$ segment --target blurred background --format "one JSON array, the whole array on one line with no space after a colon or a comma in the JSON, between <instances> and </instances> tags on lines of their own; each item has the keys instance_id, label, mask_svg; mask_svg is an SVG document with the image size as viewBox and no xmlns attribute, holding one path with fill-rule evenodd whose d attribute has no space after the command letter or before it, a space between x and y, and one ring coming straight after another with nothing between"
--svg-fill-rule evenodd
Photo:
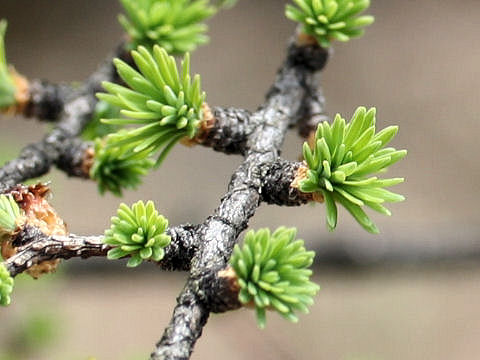
<instances>
[{"instance_id":1,"label":"blurred background","mask_svg":"<svg viewBox=\"0 0 480 360\"><path fill-rule=\"evenodd\" d=\"M364 38L336 46L322 79L329 113L350 117L357 105L376 106L378 111L377 126L401 125L393 146L408 149L410 155L391 170L392 176L406 176L406 181L394 190L407 196L407 201L390 206L394 215L390 218L372 214L382 233L374 237L361 229L346 212L341 212L336 233L327 232L323 206L285 208L262 206L250 223L251 227L297 226L299 234L317 254L316 281L323 287L309 316L302 316L299 324L290 324L271 314L265 331L257 330L252 311L243 310L211 317L191 359L330 359L353 360L414 359L472 359L480 357L480 235L478 217L480 164L476 156L480 124L480 90L479 2L475 0L452 1L374 0L370 11L377 19ZM9 309L0 309L0 359L85 359L93 355L99 360L146 359L168 321L187 274L158 273L149 263L133 271L101 259L65 263L60 273L37 280L20 279ZM7 57L28 78L42 78L57 82L80 81L88 76L116 45L123 34L115 16L121 11L116 0L15 0L0 0L0 18L8 18ZM234 9L220 13L209 22L211 42L193 53L193 70L201 74L210 105L243 107L254 110L262 101L283 58L286 42L296 26L283 16L284 0L240 0ZM159 171L153 173L137 192L128 191L122 202L153 199L171 224L202 222L215 208L241 158L217 153L201 147L190 149L177 146ZM109 195L99 198L95 184L67 178L55 170L42 179L52 181L53 203L75 234L101 234L112 216L121 200ZM23 146L42 137L48 126L30 119L0 117L0 164L15 156ZM293 131L287 138L283 157L297 159L302 141Z\"/></svg>"}]
</instances>

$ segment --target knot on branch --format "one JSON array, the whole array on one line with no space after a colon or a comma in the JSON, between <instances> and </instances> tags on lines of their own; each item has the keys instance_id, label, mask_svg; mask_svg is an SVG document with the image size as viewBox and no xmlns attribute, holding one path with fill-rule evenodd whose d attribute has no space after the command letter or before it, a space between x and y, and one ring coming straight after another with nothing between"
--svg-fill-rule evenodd
<instances>
[{"instance_id":1,"label":"knot on branch","mask_svg":"<svg viewBox=\"0 0 480 360\"><path fill-rule=\"evenodd\" d=\"M227 154L244 154L248 137L248 135L256 128L251 120L251 113L247 110L232 108L221 108L217 107L213 109L213 114L215 121L213 128L208 131L202 141L203 146L211 147L216 151L223 152Z\"/></svg>"},{"instance_id":2,"label":"knot on branch","mask_svg":"<svg viewBox=\"0 0 480 360\"><path fill-rule=\"evenodd\" d=\"M288 50L287 64L290 66L295 67L301 66L307 68L307 70L315 72L323 69L327 63L329 55L329 51L316 45L299 46L293 43Z\"/></svg>"},{"instance_id":3,"label":"knot on branch","mask_svg":"<svg viewBox=\"0 0 480 360\"><path fill-rule=\"evenodd\" d=\"M298 162L292 162L282 159L272 163L265 165L266 169L266 175L263 179L261 196L263 201L269 204L274 204L284 206L299 206L312 200L311 194L306 194L299 191L297 187L293 186L296 175L302 164Z\"/></svg>"},{"instance_id":4,"label":"knot on branch","mask_svg":"<svg viewBox=\"0 0 480 360\"><path fill-rule=\"evenodd\" d=\"M170 236L171 240L170 245L165 248L165 257L159 264L162 269L170 271L178 270L183 271L190 271L191 261L197 249L197 238L198 226L187 224L179 227L171 227L167 229L166 234Z\"/></svg>"},{"instance_id":5,"label":"knot on branch","mask_svg":"<svg viewBox=\"0 0 480 360\"><path fill-rule=\"evenodd\" d=\"M89 178L89 173L85 164L86 159L89 155L93 147L91 143L85 142L78 138L69 139L70 146L65 148L65 150L60 153L56 163L58 168L63 171L69 176L77 177L87 179Z\"/></svg>"},{"instance_id":6,"label":"knot on branch","mask_svg":"<svg viewBox=\"0 0 480 360\"><path fill-rule=\"evenodd\" d=\"M27 117L32 117L48 121L56 121L62 111L67 98L66 94L69 92L70 88L66 86L50 84L46 81L34 80L29 85L29 100L23 113Z\"/></svg>"},{"instance_id":7,"label":"knot on branch","mask_svg":"<svg viewBox=\"0 0 480 360\"><path fill-rule=\"evenodd\" d=\"M10 190L10 194L21 209L25 220L10 240L2 242L2 256L7 259L15 255L19 248L37 240L45 234L50 235L67 235L66 225L46 199L51 190L47 186L42 184L38 184L33 186L18 185ZM53 260L51 261L43 261L33 266L29 267L27 271L32 277L36 278L45 273L53 272L58 264L59 260Z\"/></svg>"},{"instance_id":8,"label":"knot on branch","mask_svg":"<svg viewBox=\"0 0 480 360\"><path fill-rule=\"evenodd\" d=\"M228 268L219 271L215 270L204 272L192 282L195 284L195 291L211 312L216 313L221 313L237 309L243 306L238 299L238 295L240 290L235 273L229 266Z\"/></svg>"}]
</instances>

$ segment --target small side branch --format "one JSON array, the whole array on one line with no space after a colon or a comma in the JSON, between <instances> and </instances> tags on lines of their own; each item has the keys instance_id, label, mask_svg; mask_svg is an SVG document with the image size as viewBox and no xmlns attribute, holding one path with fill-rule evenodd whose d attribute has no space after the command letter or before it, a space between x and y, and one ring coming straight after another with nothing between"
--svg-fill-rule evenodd
<instances>
[{"instance_id":1,"label":"small side branch","mask_svg":"<svg viewBox=\"0 0 480 360\"><path fill-rule=\"evenodd\" d=\"M30 179L35 178L48 173L52 165L55 165L70 176L76 176L85 178L89 175L82 169L83 159L87 150L91 145L75 137L70 137L59 129L55 129L40 142L26 146L21 152L19 157L5 164L0 170L0 192L3 192L9 188Z\"/></svg>"},{"instance_id":2,"label":"small side branch","mask_svg":"<svg viewBox=\"0 0 480 360\"><path fill-rule=\"evenodd\" d=\"M26 117L48 122L54 122L58 120L68 100L74 96L75 91L72 86L61 84L59 85L50 83L43 80L34 80L29 83L28 91L29 93L29 99L22 111L22 114Z\"/></svg>"},{"instance_id":3,"label":"small side branch","mask_svg":"<svg viewBox=\"0 0 480 360\"><path fill-rule=\"evenodd\" d=\"M100 90L102 81L119 81L110 57L88 79L85 83L64 105L58 122L53 131L38 142L25 147L18 158L11 161L0 168L0 192L18 183L41 176L49 172L50 168L55 165L70 175L86 177L78 166L80 158L86 149L78 137L86 125L91 120L96 105L98 101L95 95ZM35 111L48 113L55 110L45 108L41 109L37 107ZM37 90L40 92L45 91L50 94L60 91L47 87L50 89ZM121 58L125 52L121 45L116 52ZM48 94L40 94L38 100L39 104L43 101ZM60 103L62 99L57 99Z\"/></svg>"},{"instance_id":4,"label":"small side branch","mask_svg":"<svg viewBox=\"0 0 480 360\"><path fill-rule=\"evenodd\" d=\"M213 110L213 116L215 120L212 128L205 132L205 137L200 139L200 143L205 146L213 148L216 151L223 152L227 154L244 154L248 137L254 130L258 126L258 122L253 121L251 117L251 113L247 110L232 108L227 108L215 107Z\"/></svg>"},{"instance_id":5,"label":"small side branch","mask_svg":"<svg viewBox=\"0 0 480 360\"><path fill-rule=\"evenodd\" d=\"M37 228L32 226L25 226L15 240L16 243L25 244L15 248L17 253L5 261L5 266L13 277L42 262L57 259L69 259L74 257L87 258L97 256L105 257L110 247L102 242L104 236L79 236L71 234L68 236L46 235Z\"/></svg>"},{"instance_id":6,"label":"small side branch","mask_svg":"<svg viewBox=\"0 0 480 360\"><path fill-rule=\"evenodd\" d=\"M84 259L92 257L106 257L111 247L103 243L104 236L81 236L70 234L68 236L52 235L48 235L44 233L36 227L27 224L15 237L13 244L16 254L12 256L5 261L5 265L12 277L24 272L30 268L43 262L59 259L81 258ZM162 269L186 271L190 270L190 263L196 248L195 226L189 225L170 228L166 231L171 237L171 244L165 248L165 256L158 264Z\"/></svg>"},{"instance_id":7,"label":"small side branch","mask_svg":"<svg viewBox=\"0 0 480 360\"><path fill-rule=\"evenodd\" d=\"M267 165L265 170L266 174L263 179L262 190L262 201L268 204L273 204L281 206L299 206L313 200L311 194L302 193L294 184L298 172L302 167L302 163L298 162L293 162L281 159L280 159L275 162Z\"/></svg>"}]
</instances>

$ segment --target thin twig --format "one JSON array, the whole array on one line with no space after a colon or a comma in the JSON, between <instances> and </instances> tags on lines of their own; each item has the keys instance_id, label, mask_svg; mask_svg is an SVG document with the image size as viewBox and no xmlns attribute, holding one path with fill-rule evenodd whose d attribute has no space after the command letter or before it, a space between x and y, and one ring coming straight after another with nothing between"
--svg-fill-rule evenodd
<instances>
[{"instance_id":1,"label":"thin twig","mask_svg":"<svg viewBox=\"0 0 480 360\"><path fill-rule=\"evenodd\" d=\"M14 277L34 266L43 262L59 259L102 257L106 257L111 247L103 243L104 236L81 236L70 234L68 236L52 235L47 235L37 228L33 226L27 225L16 236L14 242L21 245L14 247L17 253L3 262L13 278ZM171 244L165 248L165 256L158 264L162 269L188 271L196 248L195 231L196 227L189 225L170 228L166 231L171 237Z\"/></svg>"}]
</instances>

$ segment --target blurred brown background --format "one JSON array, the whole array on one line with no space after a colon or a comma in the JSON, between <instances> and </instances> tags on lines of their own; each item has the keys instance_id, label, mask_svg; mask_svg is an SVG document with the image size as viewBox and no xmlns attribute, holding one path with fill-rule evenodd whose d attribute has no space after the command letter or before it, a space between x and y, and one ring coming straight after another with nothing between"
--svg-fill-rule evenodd
<instances>
[{"instance_id":1,"label":"blurred brown background","mask_svg":"<svg viewBox=\"0 0 480 360\"><path fill-rule=\"evenodd\" d=\"M329 113L350 116L358 105L377 106L379 128L398 123L400 130L393 146L409 149L409 156L390 171L395 176L406 176L406 182L395 189L408 197L406 202L392 205L393 218L372 214L382 233L373 237L362 230L346 212L341 212L339 227L333 234L326 231L322 206L294 208L261 207L251 222L251 227L298 226L300 236L318 251L318 259L337 265L315 272L322 289L310 316L303 316L299 324L288 324L271 314L266 332L257 330L252 312L242 311L211 318L192 359L228 358L233 359L472 359L480 357L480 285L480 268L476 265L480 247L478 215L480 165L475 155L479 132L480 48L478 44L480 5L476 0L376 1L370 11L377 19L364 38L345 44L335 44L335 53L324 72L323 83ZM160 274L114 268L124 277L115 277L89 260L57 280L35 282L35 298L27 285L14 293L14 306L0 311L0 338L13 328L12 313L18 314L34 304L41 309L59 309L62 333L59 342L34 359L85 359L89 353L101 359L127 359L130 354L148 354L167 322L184 278L183 274ZM116 0L16 0L0 0L0 18L8 18L7 57L28 78L43 78L58 82L83 80L123 36L115 16L120 10ZM284 55L285 45L295 26L283 17L284 0L241 0L234 9L223 12L210 21L211 43L193 53L193 71L201 73L209 104L255 109L261 102ZM129 191L122 201L129 203L139 199L153 199L172 224L201 222L216 207L232 173L242 158L230 157L199 147L190 150L178 145L158 172L153 173L137 192ZM55 205L74 233L101 234L121 200L110 196L98 197L95 184L67 178L55 171L46 178L52 180ZM16 155L22 146L41 137L47 127L32 120L0 117L0 162ZM297 159L302 141L292 132L285 143L284 157ZM102 276L77 276L93 266Z\"/></svg>"}]
</instances>

